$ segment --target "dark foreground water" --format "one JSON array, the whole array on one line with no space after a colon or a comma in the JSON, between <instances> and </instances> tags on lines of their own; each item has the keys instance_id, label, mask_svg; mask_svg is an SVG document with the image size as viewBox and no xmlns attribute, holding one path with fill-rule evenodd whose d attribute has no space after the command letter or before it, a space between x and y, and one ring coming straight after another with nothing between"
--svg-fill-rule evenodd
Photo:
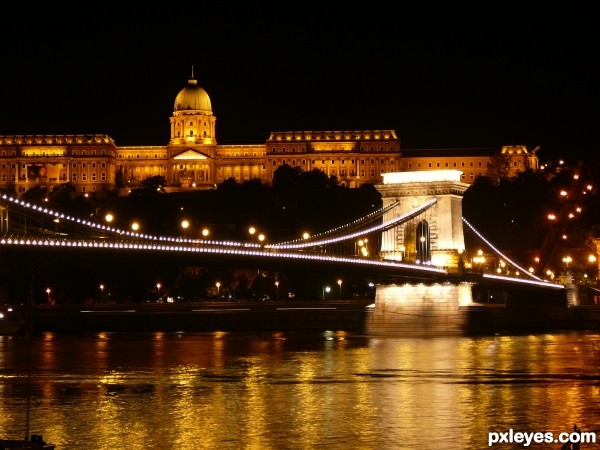
<instances>
[{"instance_id":1,"label":"dark foreground water","mask_svg":"<svg viewBox=\"0 0 600 450\"><path fill-rule=\"evenodd\" d=\"M0 336L0 437L21 437L25 434L28 386L30 390L30 434L41 434L59 450L172 449L180 450L213 449L412 449L453 450L499 448L560 449L559 443L499 444L488 446L489 433L521 432L570 432L574 422L584 431L600 430L600 334L573 333L506 337L375 338L334 333L320 335L188 333L62 335L48 334L34 337L29 345L22 339ZM28 347L33 371L28 385ZM600 448L600 444L584 444L581 449Z\"/></svg>"}]
</instances>

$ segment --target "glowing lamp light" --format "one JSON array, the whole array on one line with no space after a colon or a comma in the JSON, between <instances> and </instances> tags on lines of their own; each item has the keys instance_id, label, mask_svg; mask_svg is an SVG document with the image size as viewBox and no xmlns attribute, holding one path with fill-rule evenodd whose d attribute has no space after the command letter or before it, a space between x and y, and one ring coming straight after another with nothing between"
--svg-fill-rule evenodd
<instances>
[{"instance_id":1,"label":"glowing lamp light","mask_svg":"<svg viewBox=\"0 0 600 450\"><path fill-rule=\"evenodd\" d=\"M461 180L462 171L454 170L434 170L430 171L406 172L399 172L383 173L383 184L396 184L413 183L442 182L446 181L453 182L460 182Z\"/></svg>"}]
</instances>

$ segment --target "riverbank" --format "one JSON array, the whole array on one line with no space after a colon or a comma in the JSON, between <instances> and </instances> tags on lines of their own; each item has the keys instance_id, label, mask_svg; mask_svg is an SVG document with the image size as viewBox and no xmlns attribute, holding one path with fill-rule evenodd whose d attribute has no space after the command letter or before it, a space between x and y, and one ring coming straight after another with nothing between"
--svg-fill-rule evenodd
<instances>
[{"instance_id":1,"label":"riverbank","mask_svg":"<svg viewBox=\"0 0 600 450\"><path fill-rule=\"evenodd\" d=\"M265 302L222 302L113 304L33 306L32 311L32 332L127 332L227 331L308 331L341 330L358 332L363 329L367 307L373 300L353 300L349 301Z\"/></svg>"},{"instance_id":2,"label":"riverbank","mask_svg":"<svg viewBox=\"0 0 600 450\"><path fill-rule=\"evenodd\" d=\"M316 332L341 330L361 334L367 331L367 325L377 312L371 299L342 301L233 302L171 303L64 305L37 305L32 308L31 328L33 333L50 332L72 333L91 332L208 332L219 331L260 332L269 331ZM480 335L534 333L570 330L600 331L600 305L572 306L561 310L535 307L519 311L508 308L481 305L477 307L461 308L455 313L464 315L465 326L457 334L476 334ZM26 315L25 307L16 307L15 312L21 315ZM407 328L407 334L424 334L412 332ZM433 334L434 328L430 328L428 334Z\"/></svg>"}]
</instances>

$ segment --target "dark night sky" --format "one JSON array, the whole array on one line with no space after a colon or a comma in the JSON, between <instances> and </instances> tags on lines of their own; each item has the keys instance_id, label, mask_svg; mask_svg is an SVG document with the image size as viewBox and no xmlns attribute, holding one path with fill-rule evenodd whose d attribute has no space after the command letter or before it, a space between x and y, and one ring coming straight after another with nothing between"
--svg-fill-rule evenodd
<instances>
[{"instance_id":1,"label":"dark night sky","mask_svg":"<svg viewBox=\"0 0 600 450\"><path fill-rule=\"evenodd\" d=\"M584 11L568 17L569 29L553 25L534 27L523 18L503 25L485 24L475 28L453 22L443 27L427 21L417 26L405 14L394 18L389 11L378 11L378 24L358 21L366 12L358 12L352 17L322 17L304 10L294 15L297 19L267 17L251 20L191 10L172 22L158 10L145 11L133 22L106 14L76 20L68 18L42 21L43 13L31 20L17 21L0 29L0 134L42 134L97 133L110 135L118 145L167 145L169 137L169 119L176 94L186 85L193 64L199 84L208 92L217 121L218 144L263 144L271 131L302 130L396 129L403 148L492 147L515 143L541 148L539 157L593 155L599 146L597 40L591 14Z\"/></svg>"}]
</instances>

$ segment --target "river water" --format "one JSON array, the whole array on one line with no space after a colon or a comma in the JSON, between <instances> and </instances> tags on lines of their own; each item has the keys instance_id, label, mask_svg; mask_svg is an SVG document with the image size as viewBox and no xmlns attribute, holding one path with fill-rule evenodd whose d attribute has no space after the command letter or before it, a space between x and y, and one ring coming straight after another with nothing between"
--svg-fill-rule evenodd
<instances>
[{"instance_id":1,"label":"river water","mask_svg":"<svg viewBox=\"0 0 600 450\"><path fill-rule=\"evenodd\" d=\"M218 449L422 449L442 450L531 448L536 449L560 449L560 443L500 444L488 445L489 433L520 432L570 432L575 423L584 431L593 431L600 437L600 334L573 333L509 336L412 338L359 336L338 332L309 335L285 333L250 334L222 333L112 333L66 335L46 334L33 337L29 343L23 338L0 337L0 437L22 437L28 430L57 445L57 450L173 449L177 450ZM583 444L581 449L598 448L600 444ZM27 421L27 398L30 404L29 427Z\"/></svg>"}]
</instances>

